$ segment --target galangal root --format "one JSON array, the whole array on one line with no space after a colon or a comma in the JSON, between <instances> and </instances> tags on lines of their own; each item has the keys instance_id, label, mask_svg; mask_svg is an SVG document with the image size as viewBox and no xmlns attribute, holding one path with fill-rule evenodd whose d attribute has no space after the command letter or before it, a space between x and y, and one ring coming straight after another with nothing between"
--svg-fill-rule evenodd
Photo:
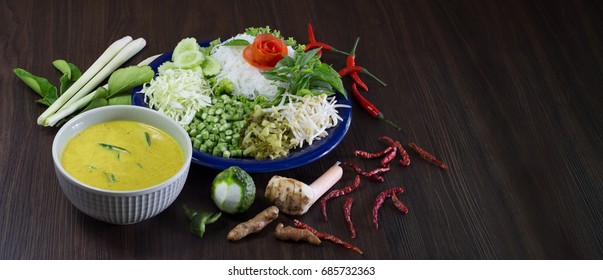
<instances>
[{"instance_id":1,"label":"galangal root","mask_svg":"<svg viewBox=\"0 0 603 280\"><path fill-rule=\"evenodd\" d=\"M253 218L234 227L227 235L227 239L231 241L236 241L241 239L250 234L259 232L267 225L277 218L279 214L279 209L275 206L270 206L258 214Z\"/></svg>"},{"instance_id":2,"label":"galangal root","mask_svg":"<svg viewBox=\"0 0 603 280\"><path fill-rule=\"evenodd\" d=\"M289 226L285 227L281 222L276 227L274 234L277 239L285 241L304 241L316 246L320 244L321 240L315 235L307 229L301 229Z\"/></svg>"}]
</instances>

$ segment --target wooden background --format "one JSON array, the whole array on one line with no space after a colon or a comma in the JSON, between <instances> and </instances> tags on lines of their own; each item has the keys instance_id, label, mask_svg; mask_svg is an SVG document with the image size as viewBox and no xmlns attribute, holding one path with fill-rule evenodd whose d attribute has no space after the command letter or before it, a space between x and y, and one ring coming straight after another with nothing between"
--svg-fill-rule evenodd
<instances>
[{"instance_id":1,"label":"wooden background","mask_svg":"<svg viewBox=\"0 0 603 280\"><path fill-rule=\"evenodd\" d=\"M502 0L276 1L62 1L2 0L0 12L0 171L0 259L601 259L603 255L603 4L599 1ZM318 161L277 174L310 182L338 160L352 161L369 170L378 163L353 157L354 149L375 151L385 146L377 138L386 134L405 143L414 141L446 162L451 169L443 171L411 154L412 164L407 169L394 165L382 184L363 180L361 188L350 196L355 199L352 217L358 229L358 238L351 240L341 212L343 197L329 203L330 222L322 222L318 206L299 219L322 231L332 233L364 250L363 256L326 242L317 248L308 244L277 241L272 234L273 224L267 230L235 243L225 240L228 230L268 206L263 196L264 187L273 173L253 174L259 193L250 211L242 215L224 215L218 223L210 225L203 240L189 234L182 204L209 211L216 209L209 199L209 186L217 171L194 164L183 192L171 207L152 219L134 225L118 226L99 222L77 211L61 192L52 167L51 145L57 129L37 126L36 120L45 108L34 102L38 97L11 72L17 66L56 82L59 74L50 63L55 59L66 59L86 70L110 43L126 35L145 38L148 46L129 63L172 49L181 38L192 36L201 39L227 38L243 31L245 27L268 25L307 43L307 22L313 23L317 38L343 50L349 50L359 35L357 61L389 84L384 88L366 77L370 90L365 96L404 129L400 132L372 118L354 102L353 119L349 132L339 146ZM404 216L387 202L380 212L381 227L376 231L371 224L371 205L376 194L387 187L404 185L407 192L400 196L411 211ZM345 63L342 56L326 52L323 59L338 69ZM338 188L352 181L354 174L347 168ZM283 216L278 221L291 225L291 217Z\"/></svg>"}]
</instances>

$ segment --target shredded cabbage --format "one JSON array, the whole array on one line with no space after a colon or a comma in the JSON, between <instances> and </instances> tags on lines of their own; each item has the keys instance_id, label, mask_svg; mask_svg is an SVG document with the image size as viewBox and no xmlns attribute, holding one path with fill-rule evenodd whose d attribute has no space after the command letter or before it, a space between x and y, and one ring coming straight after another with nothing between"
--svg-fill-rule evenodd
<instances>
[{"instance_id":1,"label":"shredded cabbage","mask_svg":"<svg viewBox=\"0 0 603 280\"><path fill-rule=\"evenodd\" d=\"M182 125L188 125L193 119L197 111L203 107L211 106L211 86L201 73L197 71L176 68L172 69L167 69L150 82L145 84L141 90L144 94L144 100L151 107L173 119Z\"/></svg>"}]
</instances>

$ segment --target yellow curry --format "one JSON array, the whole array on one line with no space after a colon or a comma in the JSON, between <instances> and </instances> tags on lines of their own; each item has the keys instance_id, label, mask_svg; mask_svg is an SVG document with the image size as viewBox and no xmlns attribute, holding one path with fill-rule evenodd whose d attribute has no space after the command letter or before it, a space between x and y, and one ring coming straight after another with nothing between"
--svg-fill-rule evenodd
<instances>
[{"instance_id":1,"label":"yellow curry","mask_svg":"<svg viewBox=\"0 0 603 280\"><path fill-rule=\"evenodd\" d=\"M120 121L111 121L90 126L72 138L67 144L62 155L61 164L67 172L78 180L88 185L108 190L125 191L142 189L156 185L172 177L184 165L184 158L183 153L176 140L161 130L148 125L132 121L118 120Z\"/></svg>"}]
</instances>

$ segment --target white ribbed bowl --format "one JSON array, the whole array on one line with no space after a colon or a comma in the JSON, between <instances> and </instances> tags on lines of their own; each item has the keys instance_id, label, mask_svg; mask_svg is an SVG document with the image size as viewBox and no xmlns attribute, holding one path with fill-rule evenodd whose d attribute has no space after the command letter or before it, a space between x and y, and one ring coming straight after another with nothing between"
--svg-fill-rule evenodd
<instances>
[{"instance_id":1,"label":"white ribbed bowl","mask_svg":"<svg viewBox=\"0 0 603 280\"><path fill-rule=\"evenodd\" d=\"M61 189L74 206L84 213L99 220L114 224L133 224L155 216L170 206L180 193L187 178L192 156L192 147L190 139L187 133L178 123L156 111L144 107L123 105L101 107L85 112L73 118L63 125L54 138L52 149L52 153L55 169ZM185 163L175 175L162 183L148 188L132 191L111 191L98 188L80 182L65 171L60 162L61 155L68 141L78 133L89 126L112 120L125 120L141 122L158 128L170 135L178 142L184 154Z\"/></svg>"}]
</instances>

